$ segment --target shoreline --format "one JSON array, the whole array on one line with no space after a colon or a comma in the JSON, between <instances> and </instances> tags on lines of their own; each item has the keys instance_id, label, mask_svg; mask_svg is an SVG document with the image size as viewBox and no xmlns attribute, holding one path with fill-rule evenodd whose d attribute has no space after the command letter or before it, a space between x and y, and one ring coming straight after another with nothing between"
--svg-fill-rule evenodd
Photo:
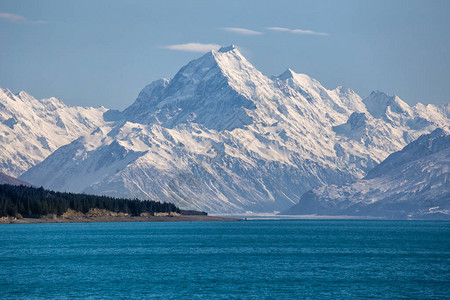
<instances>
[{"instance_id":1,"label":"shoreline","mask_svg":"<svg viewBox=\"0 0 450 300\"><path fill-rule=\"evenodd\" d=\"M0 224L26 224L49 223L99 223L122 222L188 222L211 221L241 221L242 219L238 218L214 216L200 215L180 215L178 216L109 216L87 217L61 218L38 218L6 219L0 220Z\"/></svg>"}]
</instances>

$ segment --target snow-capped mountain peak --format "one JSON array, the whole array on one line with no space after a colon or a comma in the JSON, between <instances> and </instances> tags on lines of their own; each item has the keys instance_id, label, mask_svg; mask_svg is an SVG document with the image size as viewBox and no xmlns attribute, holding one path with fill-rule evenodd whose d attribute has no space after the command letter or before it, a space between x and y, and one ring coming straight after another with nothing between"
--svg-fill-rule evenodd
<instances>
[{"instance_id":1,"label":"snow-capped mountain peak","mask_svg":"<svg viewBox=\"0 0 450 300\"><path fill-rule=\"evenodd\" d=\"M237 49L235 45L233 44L229 46L224 46L219 49L218 52L222 52L222 53L234 51L237 51Z\"/></svg>"},{"instance_id":2,"label":"snow-capped mountain peak","mask_svg":"<svg viewBox=\"0 0 450 300\"><path fill-rule=\"evenodd\" d=\"M249 85L253 85L257 82L261 82L266 86L270 80L264 76L257 70L233 47L227 47L217 51L210 51L198 59L192 61L185 66L170 80L158 81L145 88L140 94L136 102L124 111L124 116L129 121L148 124L159 124L170 127L183 123L196 122L209 128L221 130L227 126L237 113L246 125L250 120L245 109L253 109L255 105L252 100L254 93Z\"/></svg>"},{"instance_id":3,"label":"snow-capped mountain peak","mask_svg":"<svg viewBox=\"0 0 450 300\"><path fill-rule=\"evenodd\" d=\"M274 78L276 78L280 80L285 81L291 79L293 79L296 74L292 69L289 68L284 71L284 72L279 75Z\"/></svg>"},{"instance_id":4,"label":"snow-capped mountain peak","mask_svg":"<svg viewBox=\"0 0 450 300\"><path fill-rule=\"evenodd\" d=\"M107 112L104 116L113 121L63 147L54 152L43 162L27 171L21 178L37 185L42 185L48 188L120 196L157 199L174 202L185 208L193 208L216 212L239 212L252 211L265 212L284 209L297 202L303 192L327 183L341 184L364 176L367 172L391 153L400 149L420 134L431 132L437 125L449 122L439 107L434 110L419 106L410 114L399 113L397 107L404 109L402 102L394 97L390 103L386 101L382 119L374 117L359 96L352 90L340 87L330 90L311 77L288 70L279 76L269 78L256 69L234 46L207 53L183 66L172 79L158 80L145 87L132 105L122 112Z\"/></svg>"},{"instance_id":5,"label":"snow-capped mountain peak","mask_svg":"<svg viewBox=\"0 0 450 300\"><path fill-rule=\"evenodd\" d=\"M367 109L372 116L378 119L387 113L392 112L392 113L408 115L408 116L412 115L411 107L397 96L389 96L383 92L377 91L372 91L370 95L363 99L363 104L364 103Z\"/></svg>"}]
</instances>

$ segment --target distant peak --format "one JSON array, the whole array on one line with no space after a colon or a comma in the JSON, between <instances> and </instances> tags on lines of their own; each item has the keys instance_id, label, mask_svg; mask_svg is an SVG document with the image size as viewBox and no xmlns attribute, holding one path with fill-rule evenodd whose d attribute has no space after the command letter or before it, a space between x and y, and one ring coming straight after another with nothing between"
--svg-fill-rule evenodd
<instances>
[{"instance_id":1,"label":"distant peak","mask_svg":"<svg viewBox=\"0 0 450 300\"><path fill-rule=\"evenodd\" d=\"M395 95L394 96L390 96L383 92L377 90L372 92L369 96L363 99L363 103L364 103L367 109L372 116L378 119L384 114L385 114L388 108L392 112L403 114L412 114L411 109L408 104Z\"/></svg>"},{"instance_id":2,"label":"distant peak","mask_svg":"<svg viewBox=\"0 0 450 300\"><path fill-rule=\"evenodd\" d=\"M282 74L277 77L278 79L283 80L289 79L295 77L293 76L297 74L291 69L289 67L287 70L282 73Z\"/></svg>"},{"instance_id":3,"label":"distant peak","mask_svg":"<svg viewBox=\"0 0 450 300\"><path fill-rule=\"evenodd\" d=\"M292 76L296 74L292 69L288 68L284 73L284 74L288 74Z\"/></svg>"},{"instance_id":4,"label":"distant peak","mask_svg":"<svg viewBox=\"0 0 450 300\"><path fill-rule=\"evenodd\" d=\"M232 51L236 49L236 46L234 45L229 45L231 46L222 47L217 51L223 53L224 53Z\"/></svg>"},{"instance_id":5,"label":"distant peak","mask_svg":"<svg viewBox=\"0 0 450 300\"><path fill-rule=\"evenodd\" d=\"M370 94L370 95L375 96L383 96L388 97L390 97L388 98L392 97L383 92L378 90L373 90Z\"/></svg>"},{"instance_id":6,"label":"distant peak","mask_svg":"<svg viewBox=\"0 0 450 300\"><path fill-rule=\"evenodd\" d=\"M277 77L279 80L284 81L290 80L298 87L306 88L315 87L323 88L320 83L316 79L312 78L305 74L299 73L294 72L292 69L288 68L287 70Z\"/></svg>"},{"instance_id":7,"label":"distant peak","mask_svg":"<svg viewBox=\"0 0 450 300\"><path fill-rule=\"evenodd\" d=\"M19 98L23 101L28 102L26 101L31 101L35 100L35 98L26 92L25 91L21 91L15 94L15 96Z\"/></svg>"},{"instance_id":8,"label":"distant peak","mask_svg":"<svg viewBox=\"0 0 450 300\"><path fill-rule=\"evenodd\" d=\"M383 92L378 90L375 90L371 92L369 96L368 96L362 101L366 102L370 101L371 102L375 102L379 104L386 105L388 101L394 98L394 96L391 96Z\"/></svg>"},{"instance_id":9,"label":"distant peak","mask_svg":"<svg viewBox=\"0 0 450 300\"><path fill-rule=\"evenodd\" d=\"M13 97L14 95L10 90L6 88L1 88L0 86L0 95L2 94L7 95L5 96L11 99L15 99Z\"/></svg>"},{"instance_id":10,"label":"distant peak","mask_svg":"<svg viewBox=\"0 0 450 300\"><path fill-rule=\"evenodd\" d=\"M16 96L23 97L31 97L31 95L24 91L21 91L17 93Z\"/></svg>"},{"instance_id":11,"label":"distant peak","mask_svg":"<svg viewBox=\"0 0 450 300\"><path fill-rule=\"evenodd\" d=\"M376 101L379 104L386 106L393 105L391 104L395 103L398 105L404 106L408 106L409 107L405 102L396 95L391 96L381 91L375 90L376 91L372 91L368 98L373 99L372 101Z\"/></svg>"},{"instance_id":12,"label":"distant peak","mask_svg":"<svg viewBox=\"0 0 450 300\"><path fill-rule=\"evenodd\" d=\"M354 91L350 89L350 88L342 86L338 86L335 88L335 92L336 91L340 93L351 93Z\"/></svg>"}]
</instances>

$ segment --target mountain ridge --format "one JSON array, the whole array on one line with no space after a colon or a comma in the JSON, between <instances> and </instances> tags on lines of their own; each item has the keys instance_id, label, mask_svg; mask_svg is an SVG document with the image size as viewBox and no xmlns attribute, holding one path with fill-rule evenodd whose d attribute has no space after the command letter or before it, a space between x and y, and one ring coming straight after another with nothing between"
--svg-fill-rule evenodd
<instances>
[{"instance_id":1,"label":"mountain ridge","mask_svg":"<svg viewBox=\"0 0 450 300\"><path fill-rule=\"evenodd\" d=\"M60 100L54 97L39 100L22 91L16 94L7 89L0 88L0 171L16 177L43 160L54 151L61 146L69 143L79 136L87 134L98 126L104 123L102 116L107 109L102 107L98 108L87 107L67 106Z\"/></svg>"}]
</instances>

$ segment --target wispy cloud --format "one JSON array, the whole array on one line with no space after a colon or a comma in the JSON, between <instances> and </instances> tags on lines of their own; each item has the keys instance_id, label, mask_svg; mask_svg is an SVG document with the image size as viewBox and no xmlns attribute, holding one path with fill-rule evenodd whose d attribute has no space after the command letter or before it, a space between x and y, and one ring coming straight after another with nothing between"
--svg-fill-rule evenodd
<instances>
[{"instance_id":1,"label":"wispy cloud","mask_svg":"<svg viewBox=\"0 0 450 300\"><path fill-rule=\"evenodd\" d=\"M244 35L261 35L264 33L248 29L243 28L231 27L226 27L224 28L220 28L220 29L225 31L234 33Z\"/></svg>"},{"instance_id":2,"label":"wispy cloud","mask_svg":"<svg viewBox=\"0 0 450 300\"><path fill-rule=\"evenodd\" d=\"M297 29L293 29L282 27L267 27L266 29L274 31L285 32L294 33L292 34L311 35L318 35L325 36L329 34L327 33L317 32L310 30Z\"/></svg>"},{"instance_id":3,"label":"wispy cloud","mask_svg":"<svg viewBox=\"0 0 450 300\"><path fill-rule=\"evenodd\" d=\"M26 17L19 15L10 13L0 12L0 19L3 19L7 21L15 23L28 24L44 24L49 23L46 21L39 20L35 21L31 21L26 18Z\"/></svg>"},{"instance_id":4,"label":"wispy cloud","mask_svg":"<svg viewBox=\"0 0 450 300\"><path fill-rule=\"evenodd\" d=\"M179 51L196 52L207 52L213 50L217 50L221 48L221 46L217 44L213 44L193 43L187 43L185 44L178 44L172 45L162 46L162 48Z\"/></svg>"}]
</instances>

